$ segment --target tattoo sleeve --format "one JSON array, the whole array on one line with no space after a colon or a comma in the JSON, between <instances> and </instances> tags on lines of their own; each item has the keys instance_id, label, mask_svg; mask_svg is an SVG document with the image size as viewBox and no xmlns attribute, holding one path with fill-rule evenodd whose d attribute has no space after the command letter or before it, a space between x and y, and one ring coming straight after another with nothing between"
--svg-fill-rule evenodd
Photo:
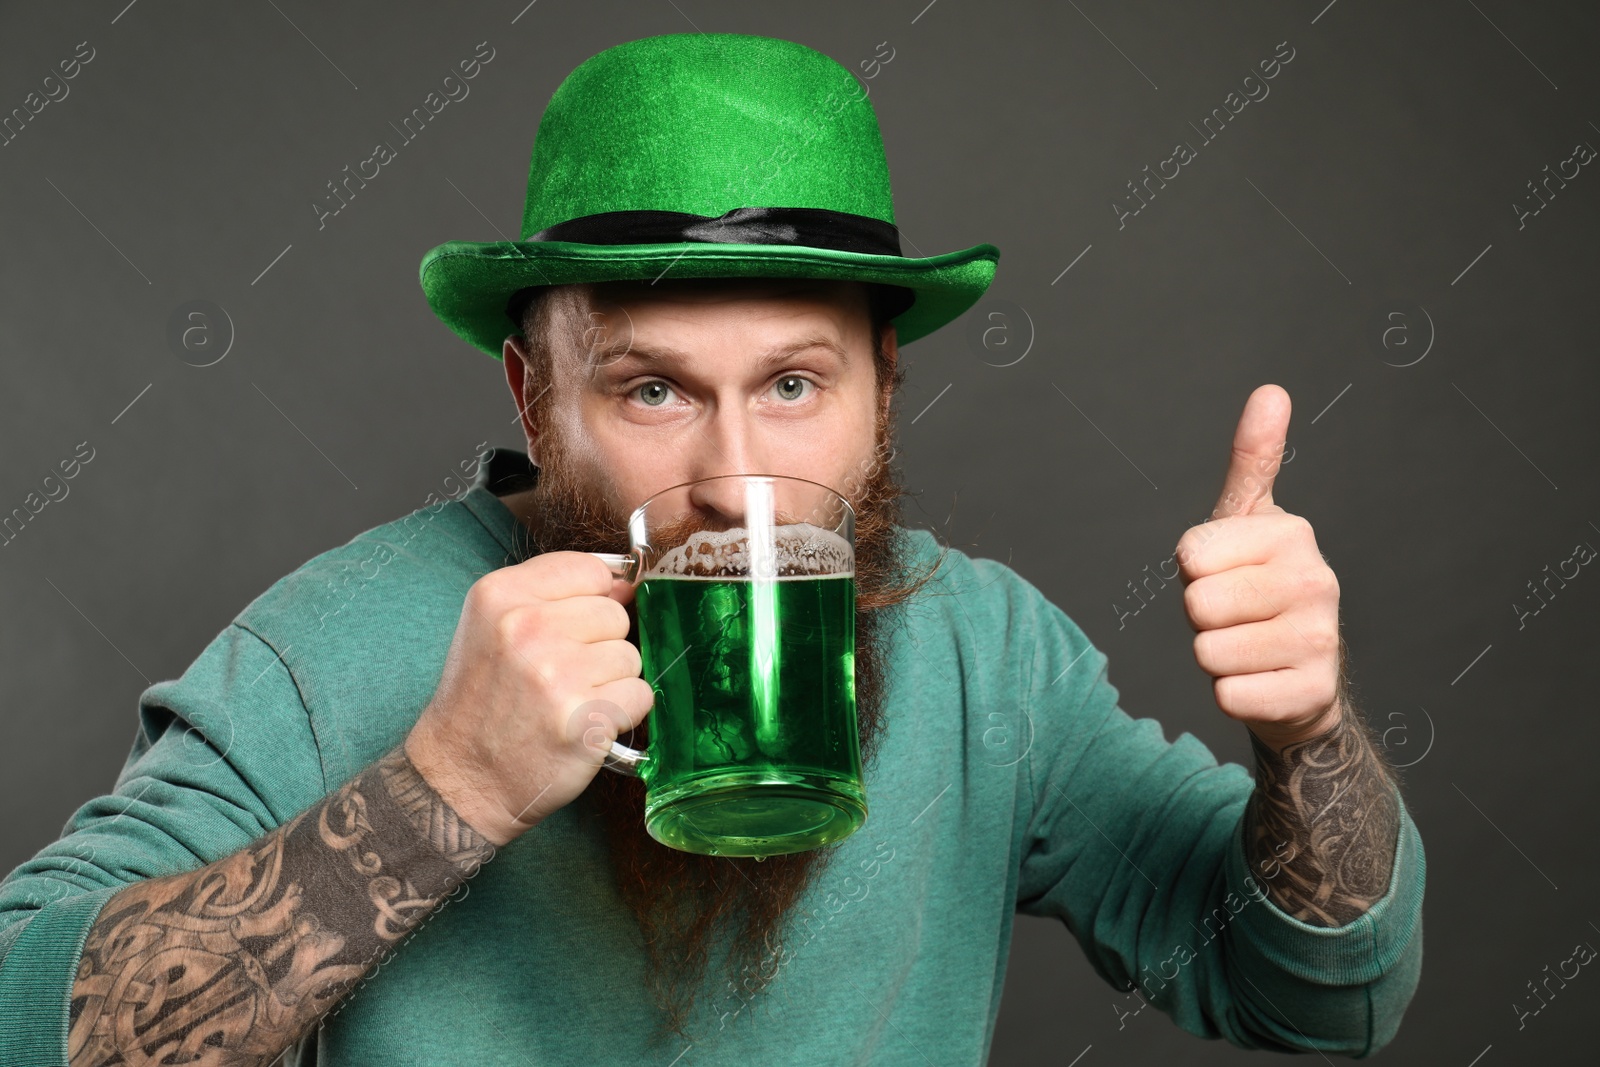
<instances>
[{"instance_id":1,"label":"tattoo sleeve","mask_svg":"<svg viewBox=\"0 0 1600 1067\"><path fill-rule=\"evenodd\" d=\"M455 814L396 748L314 806L237 853L193 871L134 883L110 897L87 936L72 992L69 1016L69 1061L72 1066L121 1064L270 1064L341 1000L382 957L493 855L493 847Z\"/></svg>"},{"instance_id":2,"label":"tattoo sleeve","mask_svg":"<svg viewBox=\"0 0 1600 1067\"><path fill-rule=\"evenodd\" d=\"M1245 813L1244 842L1251 869L1260 874L1274 903L1288 915L1314 926L1340 926L1356 919L1386 893L1392 871L1400 819L1400 800L1393 776L1373 743L1363 717L1351 707L1342 679L1339 689L1340 720L1330 731L1275 751L1251 734L1258 779Z\"/></svg>"}]
</instances>

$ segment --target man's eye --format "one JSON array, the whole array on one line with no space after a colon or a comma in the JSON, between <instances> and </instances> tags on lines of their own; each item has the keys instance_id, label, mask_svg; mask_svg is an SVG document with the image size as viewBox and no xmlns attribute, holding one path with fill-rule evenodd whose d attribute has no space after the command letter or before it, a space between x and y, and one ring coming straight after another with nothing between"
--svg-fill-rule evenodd
<instances>
[{"instance_id":1,"label":"man's eye","mask_svg":"<svg viewBox=\"0 0 1600 1067\"><path fill-rule=\"evenodd\" d=\"M776 382L774 388L782 399L789 400L797 400L805 395L805 387L813 384L807 379L796 376L785 376Z\"/></svg>"},{"instance_id":2,"label":"man's eye","mask_svg":"<svg viewBox=\"0 0 1600 1067\"><path fill-rule=\"evenodd\" d=\"M673 393L671 387L664 382L656 380L644 383L634 388L633 393L642 404L655 407L664 405ZM778 379L773 388L779 398L788 401L794 401L804 398L807 394L807 387L816 387L809 379L791 375Z\"/></svg>"},{"instance_id":3,"label":"man's eye","mask_svg":"<svg viewBox=\"0 0 1600 1067\"><path fill-rule=\"evenodd\" d=\"M633 391L643 403L649 406L659 406L664 403L671 390L664 382L654 381L642 384Z\"/></svg>"}]
</instances>

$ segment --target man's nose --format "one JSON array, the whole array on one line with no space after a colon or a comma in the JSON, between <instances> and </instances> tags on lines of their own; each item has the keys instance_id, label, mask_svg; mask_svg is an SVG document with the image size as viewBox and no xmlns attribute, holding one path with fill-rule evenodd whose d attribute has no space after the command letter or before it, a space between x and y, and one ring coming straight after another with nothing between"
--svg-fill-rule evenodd
<instances>
[{"instance_id":1,"label":"man's nose","mask_svg":"<svg viewBox=\"0 0 1600 1067\"><path fill-rule=\"evenodd\" d=\"M709 480L696 482L689 490L689 504L707 529L725 529L744 525L746 502L746 482L741 478L712 476Z\"/></svg>"},{"instance_id":2,"label":"man's nose","mask_svg":"<svg viewBox=\"0 0 1600 1067\"><path fill-rule=\"evenodd\" d=\"M744 482L728 475L769 474L781 473L767 469L765 451L754 435L754 429L745 413L721 412L696 427L696 461L690 474L695 480L709 479L690 490L690 505L705 516L726 524L742 523L746 506Z\"/></svg>"}]
</instances>

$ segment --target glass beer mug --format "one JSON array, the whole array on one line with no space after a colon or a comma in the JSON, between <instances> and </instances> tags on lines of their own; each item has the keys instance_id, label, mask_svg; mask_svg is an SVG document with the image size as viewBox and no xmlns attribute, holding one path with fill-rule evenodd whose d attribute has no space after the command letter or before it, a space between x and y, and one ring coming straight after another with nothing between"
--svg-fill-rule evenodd
<instances>
[{"instance_id":1,"label":"glass beer mug","mask_svg":"<svg viewBox=\"0 0 1600 1067\"><path fill-rule=\"evenodd\" d=\"M855 608L853 513L846 499L823 485L792 477L730 474L675 486L650 498L630 516L628 554L596 553L618 576L633 583L643 670L656 695L647 720L649 741L641 752L614 740L604 765L646 782L646 827L651 836L667 846L698 854L763 857L832 845L859 829L867 815L860 755L854 680Z\"/></svg>"}]
</instances>

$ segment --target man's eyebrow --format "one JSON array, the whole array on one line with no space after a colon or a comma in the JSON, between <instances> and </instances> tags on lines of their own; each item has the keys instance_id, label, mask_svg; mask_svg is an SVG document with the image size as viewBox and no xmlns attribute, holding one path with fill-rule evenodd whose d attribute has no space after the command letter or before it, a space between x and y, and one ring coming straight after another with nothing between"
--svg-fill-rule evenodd
<instances>
[{"instance_id":1,"label":"man's eyebrow","mask_svg":"<svg viewBox=\"0 0 1600 1067\"><path fill-rule=\"evenodd\" d=\"M620 342L596 350L593 357L596 368L618 364L653 366L682 366L694 361L694 354L666 345L645 345L629 342ZM847 368L850 364L849 354L835 338L824 334L805 335L772 348L759 357L757 365L759 369L769 369L801 352L816 348L822 348L836 355Z\"/></svg>"}]
</instances>

